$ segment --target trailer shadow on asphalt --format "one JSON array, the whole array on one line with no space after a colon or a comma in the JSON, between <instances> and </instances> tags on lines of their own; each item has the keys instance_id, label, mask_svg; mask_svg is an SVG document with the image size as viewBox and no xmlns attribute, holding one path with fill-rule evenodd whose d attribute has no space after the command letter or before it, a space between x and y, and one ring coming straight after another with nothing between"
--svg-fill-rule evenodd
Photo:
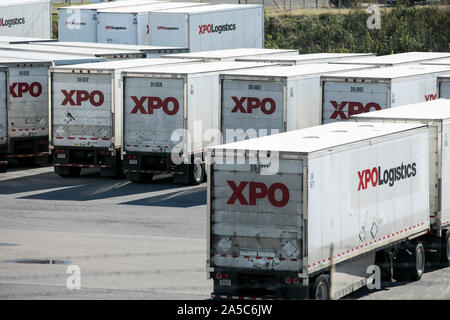
<instances>
[{"instance_id":1,"label":"trailer shadow on asphalt","mask_svg":"<svg viewBox=\"0 0 450 320\"><path fill-rule=\"evenodd\" d=\"M368 296L374 293L385 291L388 291L396 287L401 287L406 285L412 283L411 281L398 281L394 280L393 282L387 281L381 281L381 289L371 289L364 287L348 295L342 299L347 299L351 300L356 299L360 299ZM430 266L426 268L424 274L430 273L436 271L443 269L447 267L445 264L440 266Z\"/></svg>"},{"instance_id":2,"label":"trailer shadow on asphalt","mask_svg":"<svg viewBox=\"0 0 450 320\"><path fill-rule=\"evenodd\" d=\"M206 204L206 187L187 187L184 185L172 183L172 177L166 176L156 177L151 183L133 183L124 179L118 179L100 176L98 169L92 169L84 170L80 176L75 178L63 178L54 173L52 167L47 168L38 166L27 168L12 166L9 171L14 174L8 179L0 181L0 194L10 194L33 193L19 197L21 199L67 201L86 201L107 199L144 194L155 192L161 192L173 190L173 192L154 195L141 199L120 203L124 205L129 205L177 207L187 208ZM36 174L32 174L31 169L41 168L47 171Z\"/></svg>"},{"instance_id":3,"label":"trailer shadow on asphalt","mask_svg":"<svg viewBox=\"0 0 450 320\"><path fill-rule=\"evenodd\" d=\"M200 186L188 190L184 190L168 193L161 195L146 198L128 202L120 203L123 205L136 205L151 206L172 207L187 208L189 207L206 205L206 186Z\"/></svg>"}]
</instances>

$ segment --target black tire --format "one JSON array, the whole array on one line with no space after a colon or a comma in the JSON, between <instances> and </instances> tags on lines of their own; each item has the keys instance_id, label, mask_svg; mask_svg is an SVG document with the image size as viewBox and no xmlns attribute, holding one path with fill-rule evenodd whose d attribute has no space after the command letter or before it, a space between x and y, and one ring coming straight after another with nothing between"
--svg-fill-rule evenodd
<instances>
[{"instance_id":1,"label":"black tire","mask_svg":"<svg viewBox=\"0 0 450 320\"><path fill-rule=\"evenodd\" d=\"M61 170L62 168L60 168L59 175L62 177L67 177L74 178L79 176L81 172L81 168L79 167L70 167L68 168L63 168L66 169L68 170Z\"/></svg>"},{"instance_id":2,"label":"black tire","mask_svg":"<svg viewBox=\"0 0 450 320\"><path fill-rule=\"evenodd\" d=\"M310 298L314 300L328 300L330 295L329 275L324 275L319 275L315 280L313 284L310 289Z\"/></svg>"},{"instance_id":3,"label":"black tire","mask_svg":"<svg viewBox=\"0 0 450 320\"><path fill-rule=\"evenodd\" d=\"M446 230L446 232L444 236L442 238L442 244L441 257L441 261L444 266L449 266L450 264L450 230Z\"/></svg>"},{"instance_id":4,"label":"black tire","mask_svg":"<svg viewBox=\"0 0 450 320\"><path fill-rule=\"evenodd\" d=\"M189 184L193 185L197 185L201 184L204 180L206 175L205 171L205 167L204 164L200 163L194 163L189 166Z\"/></svg>"},{"instance_id":5,"label":"black tire","mask_svg":"<svg viewBox=\"0 0 450 320\"><path fill-rule=\"evenodd\" d=\"M407 246L407 250L400 250L394 263L393 277L397 280L409 280L416 281L420 280L424 272L425 266L425 250L421 242L417 242L411 246Z\"/></svg>"}]
</instances>

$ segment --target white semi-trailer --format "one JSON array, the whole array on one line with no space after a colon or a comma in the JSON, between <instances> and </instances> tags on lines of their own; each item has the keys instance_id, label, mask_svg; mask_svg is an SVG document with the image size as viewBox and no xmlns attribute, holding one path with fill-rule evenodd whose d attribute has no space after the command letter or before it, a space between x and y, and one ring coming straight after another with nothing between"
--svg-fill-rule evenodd
<instances>
[{"instance_id":1,"label":"white semi-trailer","mask_svg":"<svg viewBox=\"0 0 450 320\"><path fill-rule=\"evenodd\" d=\"M436 99L437 95L436 86L437 76L450 71L450 66L436 65L404 65L398 66L344 72L322 77L321 83L322 91L322 123L347 120L353 115L361 113L384 109Z\"/></svg>"},{"instance_id":2,"label":"white semi-trailer","mask_svg":"<svg viewBox=\"0 0 450 320\"><path fill-rule=\"evenodd\" d=\"M219 119L220 98L219 83L219 74L226 71L242 69L259 68L268 68L270 64L236 62L208 62L179 67L175 66L160 68L142 68L134 70L123 70L123 115L124 121L123 134L124 140L123 147L125 159L123 163L126 176L131 181L151 180L153 174L164 173L174 174L175 182L199 184L205 179L204 156L205 148L210 145L220 144ZM160 59L170 61L174 59Z\"/></svg>"},{"instance_id":3,"label":"white semi-trailer","mask_svg":"<svg viewBox=\"0 0 450 320\"><path fill-rule=\"evenodd\" d=\"M112 61L87 64L55 67L50 70L50 81L51 86L50 97L50 146L53 151L53 155L55 172L62 176L76 176L80 174L82 168L100 168L102 176L120 176L121 170L122 127L123 122L122 101L122 88L121 73L123 69L177 64L180 69L182 64L188 64L201 61L202 60L160 59L131 59L129 60Z\"/></svg>"},{"instance_id":4,"label":"white semi-trailer","mask_svg":"<svg viewBox=\"0 0 450 320\"><path fill-rule=\"evenodd\" d=\"M431 232L425 236L421 238L426 250L432 261L439 261L447 264L450 260L450 149L448 141L450 134L450 100L444 99L440 99L432 101L404 106L396 108L389 109L352 116L351 120L362 122L366 122L370 121L396 123L424 124L428 125L429 148L428 152L429 160L429 211L431 228Z\"/></svg>"},{"instance_id":5,"label":"white semi-trailer","mask_svg":"<svg viewBox=\"0 0 450 320\"><path fill-rule=\"evenodd\" d=\"M190 52L216 50L239 48L264 48L264 6L259 4L257 5L235 4L220 4L213 5L155 11L150 12L150 45L167 46L188 47Z\"/></svg>"},{"instance_id":6,"label":"white semi-trailer","mask_svg":"<svg viewBox=\"0 0 450 320\"><path fill-rule=\"evenodd\" d=\"M276 66L265 68L223 72L220 76L220 127L223 143L246 139L258 136L305 128L322 124L321 108L322 104L321 95L321 76L353 70L369 69L374 67L367 65L345 65L322 63L288 66Z\"/></svg>"},{"instance_id":7,"label":"white semi-trailer","mask_svg":"<svg viewBox=\"0 0 450 320\"><path fill-rule=\"evenodd\" d=\"M424 247L418 237L430 231L429 203L428 134L427 125L368 122L339 122L208 148L208 155L207 222L207 272L214 284L212 298L282 298L286 299L342 297L366 285L375 265L380 265L384 272L393 267L393 278L419 280L426 266Z\"/></svg>"}]
</instances>

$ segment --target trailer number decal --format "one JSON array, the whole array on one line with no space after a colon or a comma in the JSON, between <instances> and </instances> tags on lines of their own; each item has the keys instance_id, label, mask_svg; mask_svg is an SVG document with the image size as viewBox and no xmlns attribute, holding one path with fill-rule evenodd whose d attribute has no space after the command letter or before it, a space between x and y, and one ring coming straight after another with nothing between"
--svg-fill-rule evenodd
<instances>
[{"instance_id":1,"label":"trailer number decal","mask_svg":"<svg viewBox=\"0 0 450 320\"><path fill-rule=\"evenodd\" d=\"M227 202L227 204L235 204L237 199L241 205L256 205L256 199L262 199L267 197L269 201L273 206L278 207L283 207L288 203L290 195L287 186L281 183L275 183L268 187L263 183L259 182L255 182L241 181L238 186L234 181L227 180L228 185L229 185L233 192L233 193ZM249 187L249 197L248 201L242 192L246 188L247 184ZM281 199L278 200L275 195L275 193L277 190L281 191Z\"/></svg>"},{"instance_id":2,"label":"trailer number decal","mask_svg":"<svg viewBox=\"0 0 450 320\"><path fill-rule=\"evenodd\" d=\"M231 112L235 113L239 111L242 113L252 113L252 110L260 108L264 114L271 114L275 112L276 108L276 103L273 99L269 98L265 98L261 100L255 97L245 97L239 98L233 95L232 99L235 103L235 105ZM243 106L246 100L246 107Z\"/></svg>"},{"instance_id":3,"label":"trailer number decal","mask_svg":"<svg viewBox=\"0 0 450 320\"><path fill-rule=\"evenodd\" d=\"M330 101L335 110L329 119L336 119L339 117L342 119L349 119L352 115L369 112L373 109L376 110L381 110L380 104L373 102L368 102L365 106L359 102L352 102L344 101L340 103L334 101ZM348 111L346 115L344 109L348 104Z\"/></svg>"},{"instance_id":4,"label":"trailer number decal","mask_svg":"<svg viewBox=\"0 0 450 320\"><path fill-rule=\"evenodd\" d=\"M367 189L370 183L373 187L380 186L384 184L388 184L391 188L394 185L395 181L403 180L412 177L416 176L417 171L416 168L416 163L404 165L403 163L399 166L389 169L382 171L381 167L373 167L372 169L368 169L360 171L358 173L359 180L358 191Z\"/></svg>"}]
</instances>

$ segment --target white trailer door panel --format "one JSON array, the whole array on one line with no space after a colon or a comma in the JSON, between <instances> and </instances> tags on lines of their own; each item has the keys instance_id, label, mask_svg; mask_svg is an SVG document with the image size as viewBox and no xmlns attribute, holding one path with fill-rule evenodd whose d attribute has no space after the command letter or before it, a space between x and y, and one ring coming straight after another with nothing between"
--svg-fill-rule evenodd
<instances>
[{"instance_id":1,"label":"white trailer door panel","mask_svg":"<svg viewBox=\"0 0 450 320\"><path fill-rule=\"evenodd\" d=\"M184 79L146 78L138 78L126 77L124 80L124 148L128 151L153 152L170 152L172 148L178 141L172 141L171 137L173 132L184 128Z\"/></svg>"},{"instance_id":2,"label":"white trailer door panel","mask_svg":"<svg viewBox=\"0 0 450 320\"><path fill-rule=\"evenodd\" d=\"M276 163L279 168L277 174L264 173L264 167L257 164L231 165L214 163L214 172L212 180L213 188L211 198L213 211L211 218L211 237L212 265L223 267L235 267L262 270L281 270L300 271L302 266L302 162L298 160L283 160ZM232 162L234 158L226 158Z\"/></svg>"},{"instance_id":3,"label":"white trailer door panel","mask_svg":"<svg viewBox=\"0 0 450 320\"><path fill-rule=\"evenodd\" d=\"M51 97L52 109L52 139L53 145L68 146L99 147L109 147L112 141L112 109L111 105L112 89L112 82L110 74L83 74L53 73L52 93Z\"/></svg>"},{"instance_id":4,"label":"white trailer door panel","mask_svg":"<svg viewBox=\"0 0 450 320\"><path fill-rule=\"evenodd\" d=\"M48 67L13 67L9 68L10 86L10 107L8 117L11 138L12 137L44 136L48 134Z\"/></svg>"},{"instance_id":5,"label":"white trailer door panel","mask_svg":"<svg viewBox=\"0 0 450 320\"><path fill-rule=\"evenodd\" d=\"M0 72L0 145L5 144L6 144L7 140L8 133L7 124L7 94L8 90L7 85L6 73L4 72Z\"/></svg>"},{"instance_id":6,"label":"white trailer door panel","mask_svg":"<svg viewBox=\"0 0 450 320\"><path fill-rule=\"evenodd\" d=\"M281 82L257 81L229 80L223 80L222 85L221 108L221 130L224 143L234 142L281 132L283 131L283 122L284 84Z\"/></svg>"},{"instance_id":7,"label":"white trailer door panel","mask_svg":"<svg viewBox=\"0 0 450 320\"><path fill-rule=\"evenodd\" d=\"M325 81L323 89L322 118L323 124L324 124L336 121L340 121L349 119L351 115L383 109L387 108L389 99L388 95L389 93L387 84L360 83L346 82L339 82Z\"/></svg>"},{"instance_id":8,"label":"white trailer door panel","mask_svg":"<svg viewBox=\"0 0 450 320\"><path fill-rule=\"evenodd\" d=\"M330 246L333 245L333 261L337 263L395 241L409 234L414 234L429 227L428 159L428 137L426 131L409 136L326 155L309 160L308 173L308 269L312 272L330 264Z\"/></svg>"}]
</instances>

